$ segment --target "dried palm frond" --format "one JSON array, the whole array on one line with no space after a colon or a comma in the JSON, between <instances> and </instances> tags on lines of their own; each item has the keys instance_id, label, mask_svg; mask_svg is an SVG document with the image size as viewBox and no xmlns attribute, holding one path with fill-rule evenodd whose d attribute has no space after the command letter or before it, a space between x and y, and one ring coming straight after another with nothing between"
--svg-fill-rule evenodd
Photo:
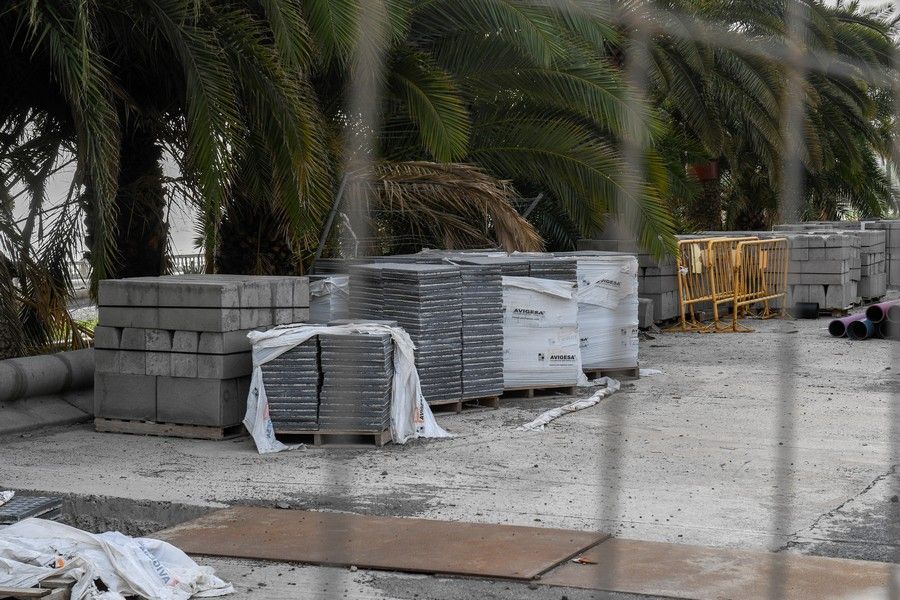
<instances>
[{"instance_id":1,"label":"dried palm frond","mask_svg":"<svg viewBox=\"0 0 900 600\"><path fill-rule=\"evenodd\" d=\"M467 164L414 161L410 162L381 162L364 172L355 172L347 185L360 186L369 203L370 229L375 242L386 252L413 251L426 246L456 249L491 246L498 246L508 251L538 251L544 248L543 240L534 226L518 213L511 202L517 195L510 182L491 177L477 167Z\"/></svg>"}]
</instances>

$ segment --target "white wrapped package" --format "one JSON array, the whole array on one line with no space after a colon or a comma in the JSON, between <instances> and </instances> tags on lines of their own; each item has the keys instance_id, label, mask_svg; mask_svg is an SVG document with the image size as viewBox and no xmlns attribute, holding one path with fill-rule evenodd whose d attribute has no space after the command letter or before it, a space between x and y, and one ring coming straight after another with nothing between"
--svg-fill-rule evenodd
<instances>
[{"instance_id":1,"label":"white wrapped package","mask_svg":"<svg viewBox=\"0 0 900 600\"><path fill-rule=\"evenodd\" d=\"M578 385L582 374L579 338L577 323L577 305L573 285L566 282L526 277L505 277L503 283L504 322L504 389L514 389Z\"/></svg>"},{"instance_id":2,"label":"white wrapped package","mask_svg":"<svg viewBox=\"0 0 900 600\"><path fill-rule=\"evenodd\" d=\"M578 303L578 325L582 363L585 369L611 369L636 367L638 363L638 263L635 256L621 254L599 255L582 255L577 255Z\"/></svg>"},{"instance_id":3,"label":"white wrapped package","mask_svg":"<svg viewBox=\"0 0 900 600\"><path fill-rule=\"evenodd\" d=\"M310 322L322 324L337 320L349 319L349 275L333 275L320 279L312 279L309 284L310 290Z\"/></svg>"},{"instance_id":4,"label":"white wrapped package","mask_svg":"<svg viewBox=\"0 0 900 600\"><path fill-rule=\"evenodd\" d=\"M253 367L245 417L243 422L253 438L259 453L273 453L290 448L276 439L270 415L261 366L317 335L333 335L353 333L391 334L394 343L392 392L391 403L391 436L395 443L404 443L410 439L418 437L434 438L451 436L438 425L422 394L418 373L415 366L414 345L408 334L402 328L370 323L360 323L335 326L311 325L288 325L261 332L252 330L248 335L252 345Z\"/></svg>"}]
</instances>

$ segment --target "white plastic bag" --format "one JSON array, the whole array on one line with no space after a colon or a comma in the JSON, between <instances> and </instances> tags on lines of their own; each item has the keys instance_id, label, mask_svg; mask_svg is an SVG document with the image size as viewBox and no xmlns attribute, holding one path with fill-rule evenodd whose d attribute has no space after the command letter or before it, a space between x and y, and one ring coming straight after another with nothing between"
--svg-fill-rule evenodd
<instances>
[{"instance_id":1,"label":"white plastic bag","mask_svg":"<svg viewBox=\"0 0 900 600\"><path fill-rule=\"evenodd\" d=\"M253 370L244 423L254 440L260 454L283 451L290 448L276 439L269 412L261 366L283 354L316 335L334 335L352 333L391 334L394 344L394 372L392 384L391 415L391 434L393 442L401 444L415 437L438 438L451 436L439 426L423 396L414 358L414 345L408 334L401 328L381 324L361 323L336 326L306 325L283 326L262 332L253 331L247 335L253 345Z\"/></svg>"},{"instance_id":2,"label":"white plastic bag","mask_svg":"<svg viewBox=\"0 0 900 600\"><path fill-rule=\"evenodd\" d=\"M96 599L121 600L130 595L157 600L186 600L193 597L212 597L234 593L232 586L215 576L212 568L199 566L182 551L165 542L147 538L132 538L117 532L93 534L56 522L33 518L27 519L0 530L0 586L32 587L49 576L70 576L76 581L71 596L72 600ZM95 583L98 578L109 591L102 594Z\"/></svg>"},{"instance_id":3,"label":"white plastic bag","mask_svg":"<svg viewBox=\"0 0 900 600\"><path fill-rule=\"evenodd\" d=\"M603 399L611 395L620 389L620 381L606 377L601 377L591 382L592 384L601 385L605 385L606 387L597 391L589 397L577 400L557 408L546 411L532 421L517 428L518 430L524 431L542 430L552 421L564 415L586 409L597 404Z\"/></svg>"}]
</instances>

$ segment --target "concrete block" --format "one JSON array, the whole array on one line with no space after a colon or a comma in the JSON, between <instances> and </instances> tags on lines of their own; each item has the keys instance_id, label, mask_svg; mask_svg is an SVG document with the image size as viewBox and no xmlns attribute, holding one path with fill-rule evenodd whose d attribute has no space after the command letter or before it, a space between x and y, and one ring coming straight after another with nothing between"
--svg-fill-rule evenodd
<instances>
[{"instance_id":1,"label":"concrete block","mask_svg":"<svg viewBox=\"0 0 900 600\"><path fill-rule=\"evenodd\" d=\"M156 277L139 277L124 279L110 279L100 281L98 287L98 305L102 307L122 306L127 307L158 306L158 282Z\"/></svg>"},{"instance_id":2,"label":"concrete block","mask_svg":"<svg viewBox=\"0 0 900 600\"><path fill-rule=\"evenodd\" d=\"M293 316L293 308L281 308L277 307L272 309L272 325L279 325L294 323Z\"/></svg>"},{"instance_id":3,"label":"concrete block","mask_svg":"<svg viewBox=\"0 0 900 600\"><path fill-rule=\"evenodd\" d=\"M309 308L309 278L304 276L305 277L297 277L293 278L292 308ZM283 306L279 304L278 306Z\"/></svg>"},{"instance_id":4,"label":"concrete block","mask_svg":"<svg viewBox=\"0 0 900 600\"><path fill-rule=\"evenodd\" d=\"M642 329L647 329L652 325L654 321L653 317L654 313L653 308L653 300L649 298L639 298L638 314L639 328Z\"/></svg>"},{"instance_id":5,"label":"concrete block","mask_svg":"<svg viewBox=\"0 0 900 600\"><path fill-rule=\"evenodd\" d=\"M794 286L790 286L791 290L791 295L792 303L803 302L809 302L809 286L805 285L796 285Z\"/></svg>"},{"instance_id":6,"label":"concrete block","mask_svg":"<svg viewBox=\"0 0 900 600\"><path fill-rule=\"evenodd\" d=\"M196 353L198 350L199 336L199 332L189 331L174 331L172 334L172 340L171 351L181 353Z\"/></svg>"},{"instance_id":7,"label":"concrete block","mask_svg":"<svg viewBox=\"0 0 900 600\"><path fill-rule=\"evenodd\" d=\"M310 312L309 308L293 308L293 316L292 323L304 323L309 321Z\"/></svg>"},{"instance_id":8,"label":"concrete block","mask_svg":"<svg viewBox=\"0 0 900 600\"><path fill-rule=\"evenodd\" d=\"M827 273L831 274L838 273L845 273L850 271L850 266L849 261L841 260L833 260L826 259L822 260L809 260L801 263L801 273Z\"/></svg>"},{"instance_id":9,"label":"concrete block","mask_svg":"<svg viewBox=\"0 0 900 600\"><path fill-rule=\"evenodd\" d=\"M142 328L123 328L120 343L120 349L125 350L144 351L146 348L146 330Z\"/></svg>"},{"instance_id":10,"label":"concrete block","mask_svg":"<svg viewBox=\"0 0 900 600\"><path fill-rule=\"evenodd\" d=\"M252 373L252 354L248 352L243 353L210 355L212 354L197 354L197 376L201 378L220 379L226 379L249 375Z\"/></svg>"},{"instance_id":11,"label":"concrete block","mask_svg":"<svg viewBox=\"0 0 900 600\"><path fill-rule=\"evenodd\" d=\"M806 236L806 241L809 248L825 248L825 240L823 236L818 236L813 235L809 236Z\"/></svg>"},{"instance_id":12,"label":"concrete block","mask_svg":"<svg viewBox=\"0 0 900 600\"><path fill-rule=\"evenodd\" d=\"M826 304L826 297L825 286L821 285L812 285L806 286L807 292L807 302L817 303L821 308L825 308Z\"/></svg>"},{"instance_id":13,"label":"concrete block","mask_svg":"<svg viewBox=\"0 0 900 600\"><path fill-rule=\"evenodd\" d=\"M144 352L134 351L110 350L99 350L95 349L94 353L95 361L95 371L97 372L142 375L146 374L146 356Z\"/></svg>"},{"instance_id":14,"label":"concrete block","mask_svg":"<svg viewBox=\"0 0 900 600\"><path fill-rule=\"evenodd\" d=\"M250 308L269 307L273 306L273 293L271 281L267 278L259 277L243 282L240 288L240 308Z\"/></svg>"},{"instance_id":15,"label":"concrete block","mask_svg":"<svg viewBox=\"0 0 900 600\"><path fill-rule=\"evenodd\" d=\"M158 327L162 329L203 332L208 331L215 332L241 330L241 308L201 308L167 307L159 310Z\"/></svg>"},{"instance_id":16,"label":"concrete block","mask_svg":"<svg viewBox=\"0 0 900 600\"><path fill-rule=\"evenodd\" d=\"M224 280L215 276L199 276L203 278L174 276L161 278L158 285L159 291L159 299L158 306L163 307L222 308L236 308L240 307L239 288L242 282L235 280Z\"/></svg>"},{"instance_id":17,"label":"concrete block","mask_svg":"<svg viewBox=\"0 0 900 600\"><path fill-rule=\"evenodd\" d=\"M145 332L145 338L146 350L160 352L172 352L172 331L161 329L147 329Z\"/></svg>"},{"instance_id":18,"label":"concrete block","mask_svg":"<svg viewBox=\"0 0 900 600\"><path fill-rule=\"evenodd\" d=\"M156 405L157 383L155 377L143 375L128 375L97 372L95 376L94 395L94 416L103 418L156 421Z\"/></svg>"},{"instance_id":19,"label":"concrete block","mask_svg":"<svg viewBox=\"0 0 900 600\"><path fill-rule=\"evenodd\" d=\"M807 260L826 260L826 249L823 247L819 248L809 248L807 251Z\"/></svg>"},{"instance_id":20,"label":"concrete block","mask_svg":"<svg viewBox=\"0 0 900 600\"><path fill-rule=\"evenodd\" d=\"M170 374L174 377L183 377L196 378L198 375L198 355L195 353L173 353L170 355L171 365Z\"/></svg>"},{"instance_id":21,"label":"concrete block","mask_svg":"<svg viewBox=\"0 0 900 600\"><path fill-rule=\"evenodd\" d=\"M244 352L249 352L252 347L247 337L250 330L238 330L227 332L203 332L199 334L198 352L202 354L228 354Z\"/></svg>"},{"instance_id":22,"label":"concrete block","mask_svg":"<svg viewBox=\"0 0 900 600\"><path fill-rule=\"evenodd\" d=\"M804 247L805 248L791 248L790 253L790 261L805 261L809 259L809 249Z\"/></svg>"},{"instance_id":23,"label":"concrete block","mask_svg":"<svg viewBox=\"0 0 900 600\"><path fill-rule=\"evenodd\" d=\"M818 284L823 285L843 285L851 283L851 278L848 273L803 273L797 274L790 279L797 281L795 283L814 285Z\"/></svg>"},{"instance_id":24,"label":"concrete block","mask_svg":"<svg viewBox=\"0 0 900 600\"><path fill-rule=\"evenodd\" d=\"M825 258L828 260L846 260L851 258L851 248L845 246L843 247L826 247Z\"/></svg>"},{"instance_id":25,"label":"concrete block","mask_svg":"<svg viewBox=\"0 0 900 600\"><path fill-rule=\"evenodd\" d=\"M146 354L146 371L146 375L167 376L171 375L171 352L158 352L148 351Z\"/></svg>"},{"instance_id":26,"label":"concrete block","mask_svg":"<svg viewBox=\"0 0 900 600\"><path fill-rule=\"evenodd\" d=\"M273 312L269 306L264 308L241 308L240 311L239 329L252 329L260 327L267 327L273 325Z\"/></svg>"},{"instance_id":27,"label":"concrete block","mask_svg":"<svg viewBox=\"0 0 900 600\"><path fill-rule=\"evenodd\" d=\"M226 427L240 423L245 413L249 382L249 377L223 380L218 379L161 377L157 381L157 419L162 422L220 427Z\"/></svg>"},{"instance_id":28,"label":"concrete block","mask_svg":"<svg viewBox=\"0 0 900 600\"><path fill-rule=\"evenodd\" d=\"M101 306L99 309L99 324L105 326L128 328L155 328L159 327L159 314L158 309L154 307L126 306Z\"/></svg>"},{"instance_id":29,"label":"concrete block","mask_svg":"<svg viewBox=\"0 0 900 600\"><path fill-rule=\"evenodd\" d=\"M121 340L122 329L113 327L97 326L94 330L94 347L97 349L119 349Z\"/></svg>"},{"instance_id":30,"label":"concrete block","mask_svg":"<svg viewBox=\"0 0 900 600\"><path fill-rule=\"evenodd\" d=\"M94 368L96 373L119 373L119 350L94 349L94 360L95 364Z\"/></svg>"},{"instance_id":31,"label":"concrete block","mask_svg":"<svg viewBox=\"0 0 900 600\"><path fill-rule=\"evenodd\" d=\"M850 286L840 285L826 285L825 308L832 309L842 309L848 307L854 300L855 294L851 292Z\"/></svg>"}]
</instances>

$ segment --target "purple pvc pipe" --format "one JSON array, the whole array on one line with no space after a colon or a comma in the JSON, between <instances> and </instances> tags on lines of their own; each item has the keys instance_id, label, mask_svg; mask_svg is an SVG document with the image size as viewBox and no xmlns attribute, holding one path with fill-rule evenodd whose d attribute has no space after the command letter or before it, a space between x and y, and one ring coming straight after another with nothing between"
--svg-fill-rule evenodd
<instances>
[{"instance_id":1,"label":"purple pvc pipe","mask_svg":"<svg viewBox=\"0 0 900 600\"><path fill-rule=\"evenodd\" d=\"M831 335L835 337L843 337L847 335L847 329L850 323L866 319L866 314L856 314L854 315L850 315L839 319L835 319L830 322L828 326L828 330Z\"/></svg>"},{"instance_id":2,"label":"purple pvc pipe","mask_svg":"<svg viewBox=\"0 0 900 600\"><path fill-rule=\"evenodd\" d=\"M874 323L880 322L886 318L890 308L893 306L900 306L900 299L888 301L872 305L868 307L865 314L868 319Z\"/></svg>"}]
</instances>

